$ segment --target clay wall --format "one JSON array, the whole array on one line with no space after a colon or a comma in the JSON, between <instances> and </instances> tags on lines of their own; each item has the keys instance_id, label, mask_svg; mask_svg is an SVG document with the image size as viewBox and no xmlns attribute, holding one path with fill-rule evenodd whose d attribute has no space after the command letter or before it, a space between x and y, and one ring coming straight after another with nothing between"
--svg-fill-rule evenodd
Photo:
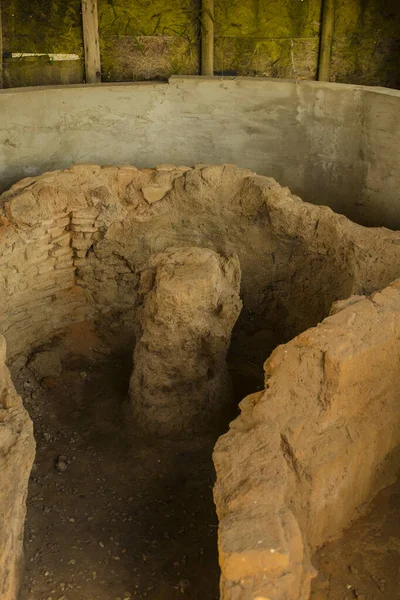
<instances>
[{"instance_id":1,"label":"clay wall","mask_svg":"<svg viewBox=\"0 0 400 600\"><path fill-rule=\"evenodd\" d=\"M111 327L126 331L133 338L140 268L151 255L173 246L203 246L227 256L237 252L243 274L241 293L244 305L239 325L250 337L262 330L261 362L276 346L317 323L328 314L332 302L357 293L369 293L386 285L399 275L400 234L383 229L364 229L326 208L304 203L273 180L231 165L191 168L162 165L154 169L139 170L134 167L101 167L94 165L77 165L67 170L21 181L0 197L2 209L1 302L0 328L7 340L9 357L27 351L68 323L86 318L107 319Z\"/></svg>"},{"instance_id":2,"label":"clay wall","mask_svg":"<svg viewBox=\"0 0 400 600\"><path fill-rule=\"evenodd\" d=\"M242 415L230 425L230 431L218 440L214 454L217 476L215 496L220 523L219 544L221 571L221 598L244 600L257 597L278 600L308 599L313 570L310 558L317 547L340 534L381 489L395 480L400 457L400 415L397 383L400 361L400 280L367 298L353 298L315 328L309 329L288 343L277 348L265 364L265 390L244 399L241 404Z\"/></svg>"},{"instance_id":3,"label":"clay wall","mask_svg":"<svg viewBox=\"0 0 400 600\"><path fill-rule=\"evenodd\" d=\"M140 271L151 256L173 246L210 248L225 257L237 253L242 273L241 295L244 308L237 324L251 350L257 345L260 362L280 343L299 337L277 348L265 365L265 390L242 401L242 416L232 424L231 431L219 440L215 454L218 478L215 495L220 521L220 556L222 572L222 597L231 600L259 597L279 600L307 597L312 569L309 556L316 547L342 530L360 507L393 478L398 457L397 377L400 360L399 282L375 294L400 276L400 234L383 228L369 229L355 224L327 208L307 204L272 179L226 164L217 166L199 165L195 168L161 165L153 169L84 165L23 180L1 196L0 234L1 254L0 302L2 306L0 328L7 341L9 359L26 353L73 321L95 320L130 337L133 349ZM4 415L7 423L22 414L18 434L30 428L22 409L13 410L15 396L7 370L3 367ZM328 313L333 302L358 294L371 295L368 299L350 298L348 305L335 305L334 314L315 327ZM21 473L29 473L31 435L28 431L25 466ZM3 428L4 457L12 436ZM17 479L19 494L24 495L27 482ZM21 517L25 506L15 495ZM12 556L20 556L20 545ZM9 569L15 579L16 566Z\"/></svg>"},{"instance_id":4,"label":"clay wall","mask_svg":"<svg viewBox=\"0 0 400 600\"><path fill-rule=\"evenodd\" d=\"M10 374L6 366L6 345L4 337L0 335L0 464L1 468L0 491L1 522L0 531L0 597L4 600L16 600L24 565L23 552L23 536L26 511L26 500L28 481L34 459L35 449L32 423L12 383Z\"/></svg>"}]
</instances>

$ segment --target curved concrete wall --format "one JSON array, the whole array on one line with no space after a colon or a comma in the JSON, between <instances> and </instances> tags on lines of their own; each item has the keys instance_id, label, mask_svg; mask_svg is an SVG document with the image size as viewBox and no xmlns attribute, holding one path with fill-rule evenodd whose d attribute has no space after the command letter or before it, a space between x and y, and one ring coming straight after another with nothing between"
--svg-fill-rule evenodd
<instances>
[{"instance_id":1,"label":"curved concrete wall","mask_svg":"<svg viewBox=\"0 0 400 600\"><path fill-rule=\"evenodd\" d=\"M400 228L400 143L400 91L386 89L314 82L294 82L249 78L187 78L171 78L169 83L141 83L89 86L71 86L6 90L0 92L0 192L21 178L81 162L95 162L99 164L133 164L144 167L168 162L185 165L200 163L233 163L273 177L307 201L326 205L365 225L384 225L391 228Z\"/></svg>"}]
</instances>

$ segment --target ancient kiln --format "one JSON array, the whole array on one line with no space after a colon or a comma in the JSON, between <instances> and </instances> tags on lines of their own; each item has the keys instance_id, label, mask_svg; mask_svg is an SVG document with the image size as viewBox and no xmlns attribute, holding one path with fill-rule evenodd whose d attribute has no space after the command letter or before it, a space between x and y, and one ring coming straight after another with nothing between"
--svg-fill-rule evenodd
<instances>
[{"instance_id":1,"label":"ancient kiln","mask_svg":"<svg viewBox=\"0 0 400 600\"><path fill-rule=\"evenodd\" d=\"M34 347L70 323L86 319L120 331L126 343L134 345L135 334L139 341L135 352L146 367L151 346L140 337L155 311L154 306L196 271L190 291L199 284L217 291L217 298L200 309L212 316L205 328L217 332L206 353L202 350L196 359L212 356L217 375L209 365L199 368L196 382L206 382L214 404L224 388L223 366L231 329L240 311L239 284L243 308L238 321L239 344L253 347L261 362L276 348L265 364L265 389L242 400L241 414L218 441L213 455L218 477L214 492L219 519L219 551L221 571L221 598L232 600L304 600L309 597L313 550L348 526L358 509L392 481L397 470L400 437L397 381L400 359L400 271L400 232L360 227L325 207L309 205L271 179L231 165L186 167L162 165L154 169L81 165L20 181L1 197L1 303L0 330L6 340L8 362L21 361ZM35 453L31 422L13 386L6 364L5 342L2 337L0 430L1 466L0 506L3 524L0 530L0 565L2 598L15 600L20 574L27 482ZM139 420L143 412L148 430L179 430L192 435L204 406L194 410L190 399L178 427L174 410L153 427L160 411L147 412L153 392L149 392L135 413ZM177 270L168 285L154 283L155 271L188 264L188 270L181 276ZM154 368L162 381L163 364L171 360L167 345ZM142 393L144 372L132 376L132 395ZM190 349L169 366L180 380L179 360L189 360ZM188 314L188 322L201 320L195 310ZM214 315L225 315L224 328L218 333L221 321ZM152 293L152 305L142 302Z\"/></svg>"}]
</instances>

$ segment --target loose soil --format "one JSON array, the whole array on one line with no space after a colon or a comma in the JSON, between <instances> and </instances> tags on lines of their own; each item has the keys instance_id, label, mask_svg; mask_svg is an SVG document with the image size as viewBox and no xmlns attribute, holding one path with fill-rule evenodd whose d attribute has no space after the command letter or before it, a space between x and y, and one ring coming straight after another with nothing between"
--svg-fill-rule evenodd
<instances>
[{"instance_id":1,"label":"loose soil","mask_svg":"<svg viewBox=\"0 0 400 600\"><path fill-rule=\"evenodd\" d=\"M29 487L27 523L25 533L26 573L20 600L121 600L132 597L170 600L184 596L193 600L218 599L217 521L212 496L214 473L211 456L215 439L206 436L184 441L161 440L138 437L128 424L126 398L132 366L130 353L113 352L84 324L70 327L67 333L51 345L62 356L63 372L60 378L46 379L39 384L26 367L14 378L34 422L37 453Z\"/></svg>"},{"instance_id":2,"label":"loose soil","mask_svg":"<svg viewBox=\"0 0 400 600\"><path fill-rule=\"evenodd\" d=\"M337 540L321 548L312 561L319 572L319 576L314 582L310 600L400 600L400 481L380 493L369 508L368 513L357 521Z\"/></svg>"},{"instance_id":3,"label":"loose soil","mask_svg":"<svg viewBox=\"0 0 400 600\"><path fill-rule=\"evenodd\" d=\"M217 520L212 495L214 472L211 456L216 434L199 436L188 441L145 438L136 433L128 416L127 392L132 368L132 352L122 351L98 337L87 323L69 326L64 335L44 347L52 349L61 357L63 368L62 376L38 382L27 367L14 376L14 381L34 422L37 453L30 481L25 541L26 572L20 600L125 600L133 597L164 600L186 597L190 600L218 600ZM379 493L366 515L349 528L340 539L321 548L312 561L320 573L313 584L311 600L400 600L400 482ZM261 387L260 366L248 350L241 358L235 353L241 334L234 334L229 364L238 398ZM235 416L234 410L226 418L226 423Z\"/></svg>"}]
</instances>

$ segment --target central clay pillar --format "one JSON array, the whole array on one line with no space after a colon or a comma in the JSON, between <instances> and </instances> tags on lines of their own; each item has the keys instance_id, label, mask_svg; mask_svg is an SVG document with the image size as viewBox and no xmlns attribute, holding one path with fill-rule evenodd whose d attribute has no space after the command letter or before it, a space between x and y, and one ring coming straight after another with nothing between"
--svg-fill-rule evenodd
<instances>
[{"instance_id":1,"label":"central clay pillar","mask_svg":"<svg viewBox=\"0 0 400 600\"><path fill-rule=\"evenodd\" d=\"M230 395L230 389L226 360L232 329L239 315L242 304L239 296L240 286L240 266L236 256L225 258L210 249L192 247L188 248L173 248L151 257L141 274L141 291L142 304L139 311L137 329L137 342L134 353L134 367L130 385L130 394L134 419L139 428L158 435L180 434L187 435L208 423L217 421Z\"/></svg>"}]
</instances>

